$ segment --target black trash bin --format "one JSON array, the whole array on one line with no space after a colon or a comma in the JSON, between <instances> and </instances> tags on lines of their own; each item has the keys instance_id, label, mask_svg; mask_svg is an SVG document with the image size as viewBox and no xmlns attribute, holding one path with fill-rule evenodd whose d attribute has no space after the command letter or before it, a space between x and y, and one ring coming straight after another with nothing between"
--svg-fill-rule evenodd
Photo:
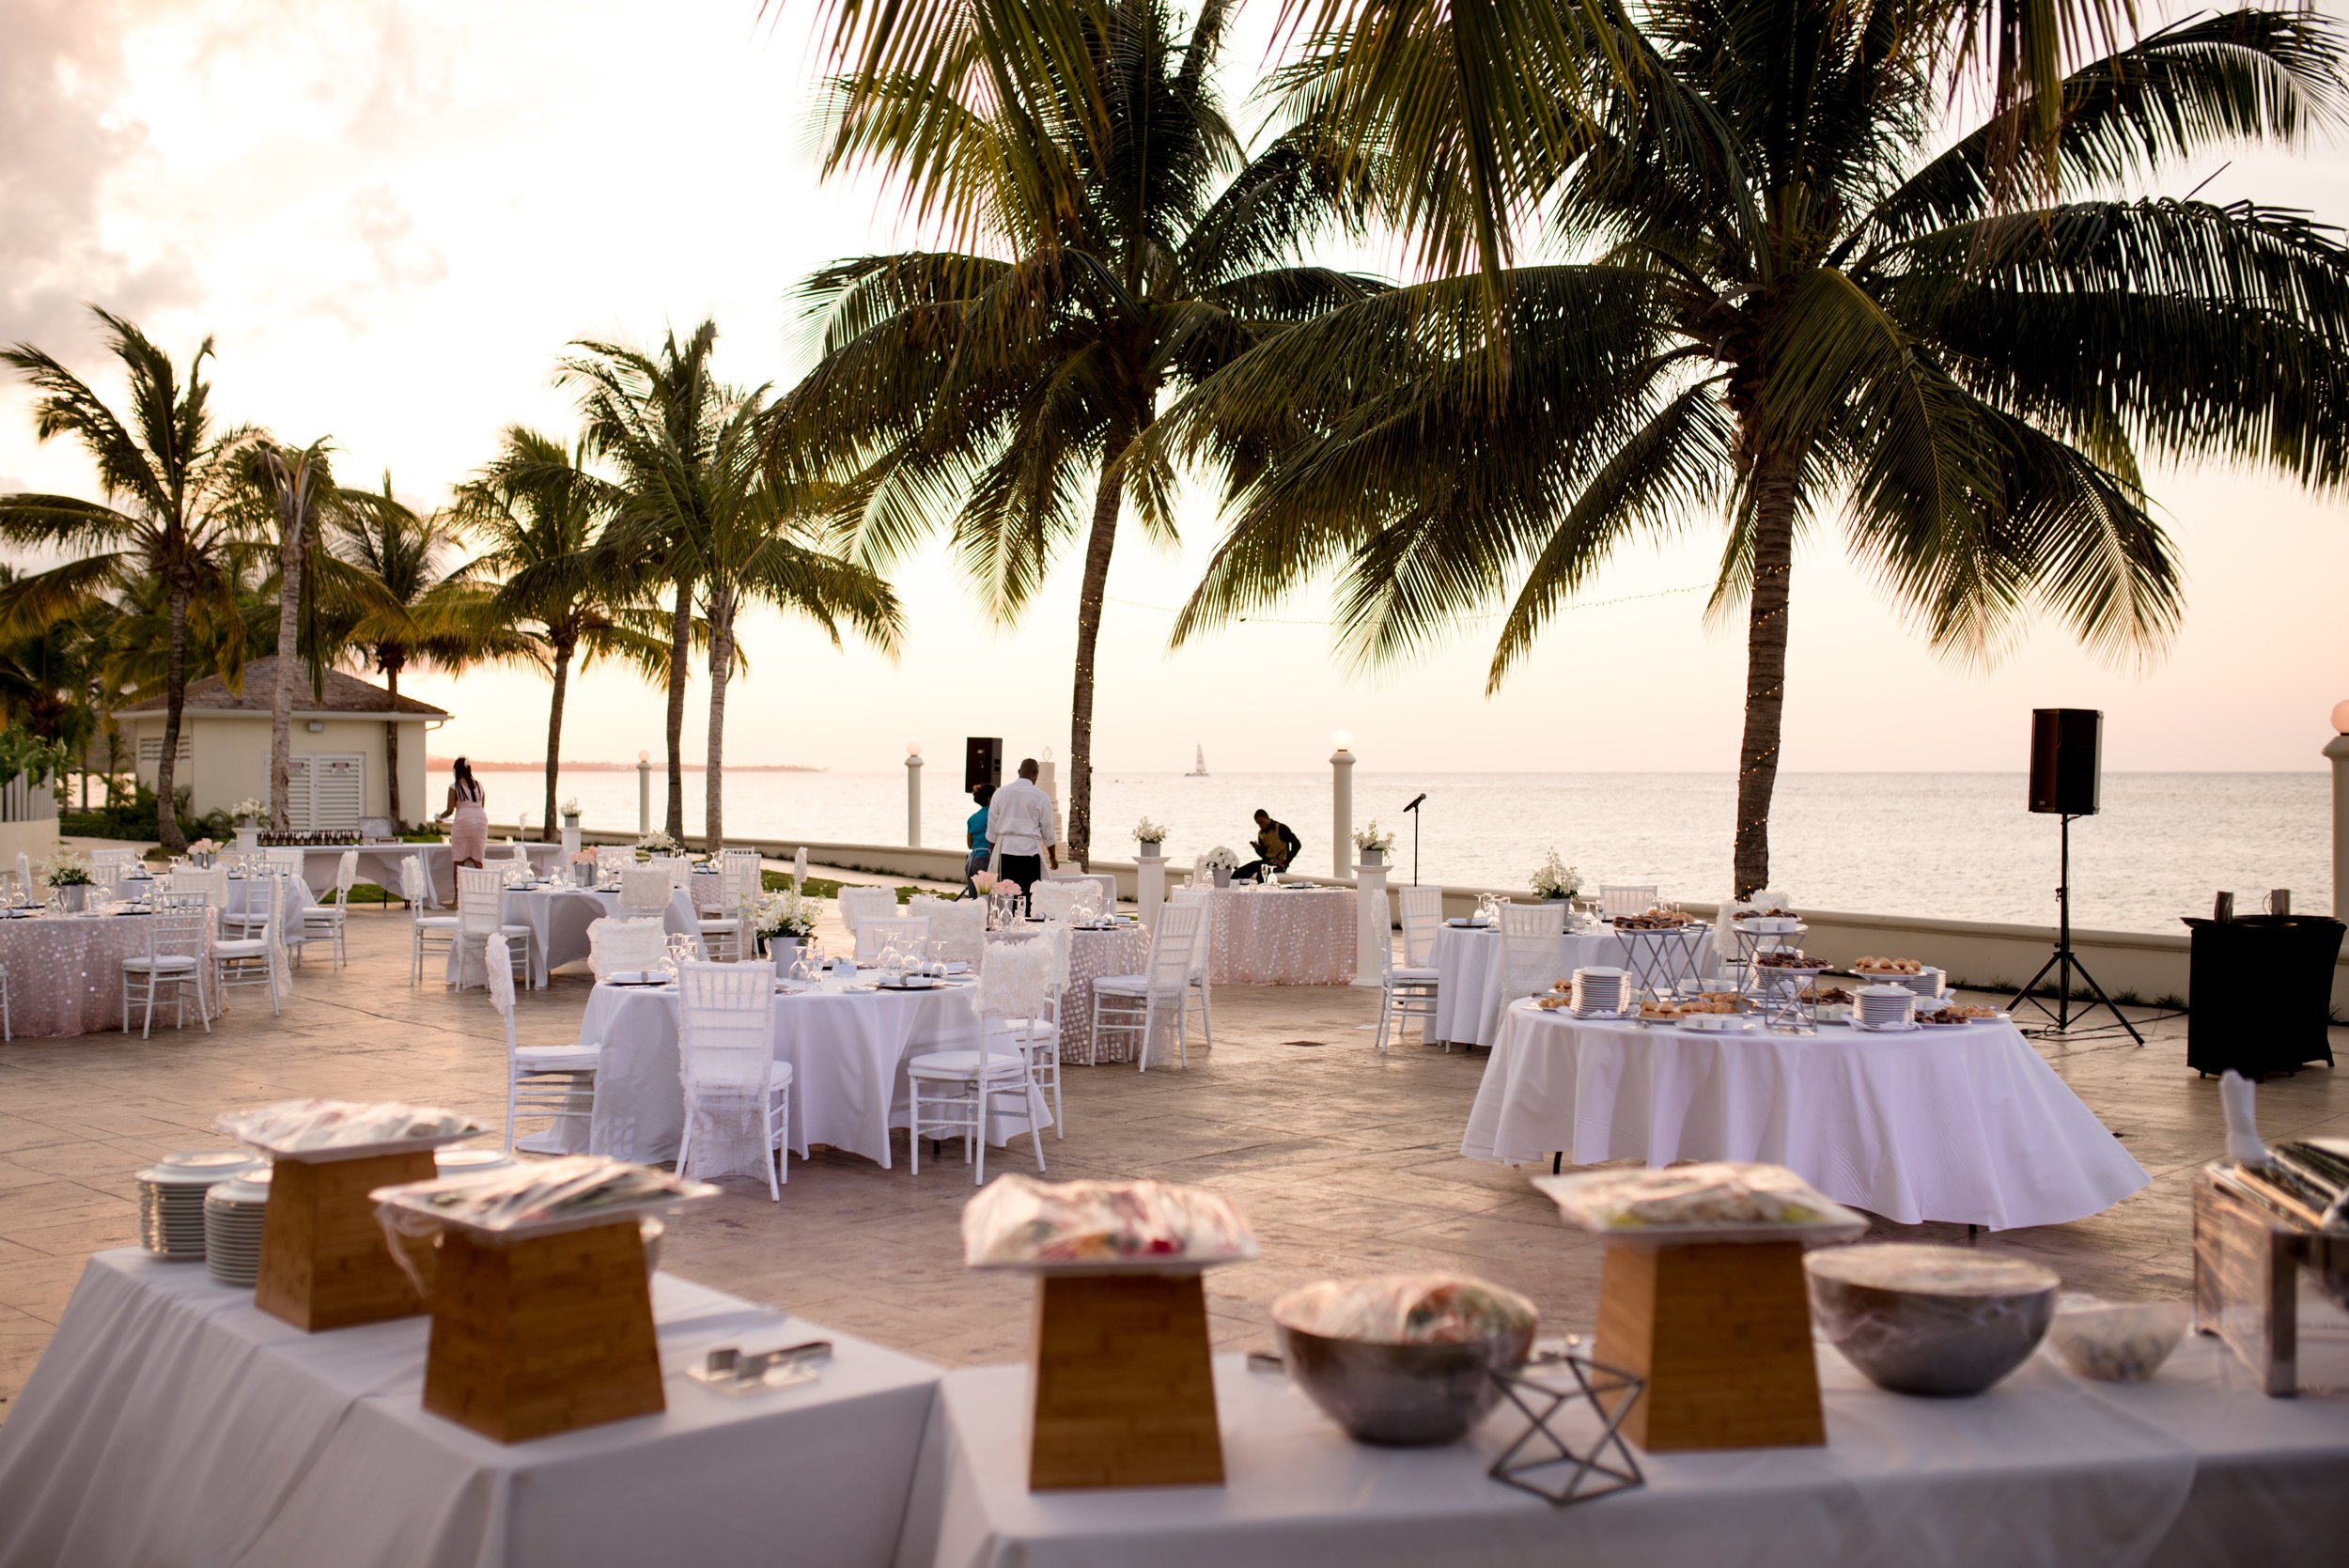
<instances>
[{"instance_id":1,"label":"black trash bin","mask_svg":"<svg viewBox=\"0 0 2349 1568\"><path fill-rule=\"evenodd\" d=\"M2225 922L2190 918L2190 1010L2188 1017L2188 1065L2212 1076L2231 1068L2249 1078L2292 1071L2310 1062L2334 1063L2328 1032L2332 981L2345 929L2341 922L2325 917L2252 915Z\"/></svg>"}]
</instances>

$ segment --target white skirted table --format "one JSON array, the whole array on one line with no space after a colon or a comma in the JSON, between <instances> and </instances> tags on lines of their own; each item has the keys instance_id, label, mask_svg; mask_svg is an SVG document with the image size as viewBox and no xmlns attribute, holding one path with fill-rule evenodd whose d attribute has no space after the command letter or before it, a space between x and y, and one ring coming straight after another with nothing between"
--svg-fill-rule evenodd
<instances>
[{"instance_id":1,"label":"white skirted table","mask_svg":"<svg viewBox=\"0 0 2349 1568\"><path fill-rule=\"evenodd\" d=\"M1356 971L1357 895L1349 889L1275 888L1226 888L1211 893L1211 935L1207 973L1210 984L1299 986L1350 985Z\"/></svg>"},{"instance_id":2,"label":"white skirted table","mask_svg":"<svg viewBox=\"0 0 2349 1568\"><path fill-rule=\"evenodd\" d=\"M1436 1016L1428 1040L1489 1048L1497 1035L1505 997L1501 938L1490 926L1459 927L1448 923L1438 930L1429 958L1439 976ZM1622 966L1622 946L1610 931L1566 933L1554 940L1549 970L1541 982L1544 989L1555 979L1570 979L1576 968Z\"/></svg>"},{"instance_id":3,"label":"white skirted table","mask_svg":"<svg viewBox=\"0 0 2349 1568\"><path fill-rule=\"evenodd\" d=\"M828 1144L891 1166L891 1129L910 1125L906 1060L927 1051L972 1047L980 1036L972 986L966 983L916 992L880 992L869 983L829 980L814 990L774 998L773 1057L793 1064L787 1142L801 1158L813 1144ZM603 1045L587 1149L642 1164L675 1160L685 1124L677 1032L678 995L674 987L598 985L591 995L578 1038ZM999 1144L1018 1125L999 1118L989 1130ZM577 1132L557 1132L554 1141L575 1147ZM697 1132L693 1160L701 1164L701 1134ZM1050 1126L1049 1100L1041 1123Z\"/></svg>"},{"instance_id":4,"label":"white skirted table","mask_svg":"<svg viewBox=\"0 0 2349 1568\"><path fill-rule=\"evenodd\" d=\"M1553 1568L1560 1563L1781 1568L2210 1568L2338 1562L2349 1523L2349 1400L2267 1400L2227 1351L2193 1338L2148 1386L2083 1385L2037 1357L1986 1395L1967 1399L1914 1399L1875 1389L1830 1348L1819 1355L1827 1447L1639 1455L1646 1486L1561 1509L1489 1479L1487 1466L1525 1423L1506 1404L1459 1445L1388 1449L1354 1443L1278 1375L1248 1371L1238 1356L1218 1357L1214 1375L1228 1481L1221 1486L1031 1493L1025 1485L1027 1369L997 1366L953 1372L941 1380L897 1568ZM1595 1433L1587 1417L1561 1422L1585 1444Z\"/></svg>"},{"instance_id":5,"label":"white skirted table","mask_svg":"<svg viewBox=\"0 0 2349 1568\"><path fill-rule=\"evenodd\" d=\"M1507 1010L1470 1115L1460 1152L1467 1157L1520 1164L1561 1153L1574 1165L1636 1157L1657 1167L1684 1159L1756 1159L1788 1166L1830 1198L1904 1224L1940 1221L1999 1229L2066 1222L2098 1213L2148 1184L2148 1174L2008 1022L1891 1034L1823 1024L1815 1036L1697 1033L1672 1026L1581 1019L1518 1001Z\"/></svg>"},{"instance_id":6,"label":"white skirted table","mask_svg":"<svg viewBox=\"0 0 2349 1568\"><path fill-rule=\"evenodd\" d=\"M506 889L501 893L501 924L526 925L533 931L530 983L538 989L548 986L551 970L591 957L589 927L602 919L619 916L617 891L585 889L560 882ZM481 947L452 944L444 969L445 983L459 989L485 985ZM697 935L699 918L688 891L676 890L661 913L664 935Z\"/></svg>"},{"instance_id":7,"label":"white skirted table","mask_svg":"<svg viewBox=\"0 0 2349 1568\"><path fill-rule=\"evenodd\" d=\"M149 915L97 913L43 914L0 918L0 970L8 980L10 1033L20 1037L70 1037L123 1028L123 959L146 955L149 940ZM168 1026L179 1014L166 988L154 1008L154 1022ZM217 1017L222 1002L208 980L204 989ZM192 995L186 1008L189 1028L200 1025Z\"/></svg>"},{"instance_id":8,"label":"white skirted table","mask_svg":"<svg viewBox=\"0 0 2349 1568\"><path fill-rule=\"evenodd\" d=\"M453 906L456 901L456 867L450 844L444 841L423 843L386 842L337 846L304 846L304 877L314 894L329 894L334 889L341 854L355 849L357 879L377 885L397 897L400 888L399 865L411 856L421 856L426 872L429 907ZM528 843L521 846L532 869L544 876L561 864L565 853L560 843ZM491 842L487 863L495 866L510 860L513 846L503 842Z\"/></svg>"},{"instance_id":9,"label":"white skirted table","mask_svg":"<svg viewBox=\"0 0 2349 1568\"><path fill-rule=\"evenodd\" d=\"M1122 923L1113 928L1077 928L1070 932L1069 979L1060 1002L1059 1060L1067 1065L1132 1061L1131 1035L1125 1035L1105 1047L1097 1040L1092 1027L1094 981L1105 976L1140 974L1144 969L1151 942L1151 931L1138 923ZM1040 924L988 932L989 942L1026 940L1041 930Z\"/></svg>"},{"instance_id":10,"label":"white skirted table","mask_svg":"<svg viewBox=\"0 0 2349 1568\"><path fill-rule=\"evenodd\" d=\"M662 1274L653 1281L666 1412L506 1446L421 1409L428 1320L423 1316L309 1335L257 1310L252 1292L216 1284L201 1265L167 1263L127 1249L94 1256L0 1436L0 1568L137 1564L149 1568L567 1568L616 1563L770 1568L783 1561L878 1567L893 1559L913 1464L938 1372L927 1363ZM833 1342L833 1359L815 1383L744 1397L715 1393L681 1374L718 1345L760 1351L820 1337Z\"/></svg>"}]
</instances>

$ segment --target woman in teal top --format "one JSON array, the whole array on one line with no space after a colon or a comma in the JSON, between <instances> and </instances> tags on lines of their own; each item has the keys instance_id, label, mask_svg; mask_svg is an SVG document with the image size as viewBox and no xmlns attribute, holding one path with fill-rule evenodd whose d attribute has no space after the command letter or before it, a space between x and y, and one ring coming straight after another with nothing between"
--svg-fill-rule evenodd
<instances>
[{"instance_id":1,"label":"woman in teal top","mask_svg":"<svg viewBox=\"0 0 2349 1568\"><path fill-rule=\"evenodd\" d=\"M982 784L974 788L972 795L977 807L966 822L966 840L967 847L965 897L977 896L973 878L976 873L986 867L990 858L990 849L987 832L988 807L996 789L993 784Z\"/></svg>"}]
</instances>

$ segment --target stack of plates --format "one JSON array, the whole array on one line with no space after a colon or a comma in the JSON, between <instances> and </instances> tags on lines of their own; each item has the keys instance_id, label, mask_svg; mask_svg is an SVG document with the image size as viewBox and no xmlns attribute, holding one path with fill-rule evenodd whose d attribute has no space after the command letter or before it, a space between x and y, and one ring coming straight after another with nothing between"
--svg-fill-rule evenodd
<instances>
[{"instance_id":1,"label":"stack of plates","mask_svg":"<svg viewBox=\"0 0 2349 1568\"><path fill-rule=\"evenodd\" d=\"M441 1177L463 1176L511 1166L516 1163L513 1157L497 1148L450 1146L434 1150L437 1175Z\"/></svg>"},{"instance_id":2,"label":"stack of plates","mask_svg":"<svg viewBox=\"0 0 2349 1568\"><path fill-rule=\"evenodd\" d=\"M1572 1009L1579 1015L1621 1013L1627 1005L1631 997L1631 977L1626 970L1609 967L1588 967L1576 970L1572 981Z\"/></svg>"},{"instance_id":3,"label":"stack of plates","mask_svg":"<svg viewBox=\"0 0 2349 1568\"><path fill-rule=\"evenodd\" d=\"M205 1259L210 1276L223 1285L251 1289L257 1281L272 1167L264 1165L213 1186L205 1195L203 1209L206 1243Z\"/></svg>"},{"instance_id":4,"label":"stack of plates","mask_svg":"<svg viewBox=\"0 0 2349 1568\"><path fill-rule=\"evenodd\" d=\"M138 1175L141 1242L149 1252L172 1261L199 1261L206 1255L204 1199L208 1188L256 1165L257 1157L244 1150L211 1150L172 1154Z\"/></svg>"},{"instance_id":5,"label":"stack of plates","mask_svg":"<svg viewBox=\"0 0 2349 1568\"><path fill-rule=\"evenodd\" d=\"M1899 1030L1912 1027L1916 994L1905 985L1886 984L1864 986L1856 993L1853 1021L1863 1029Z\"/></svg>"}]
</instances>

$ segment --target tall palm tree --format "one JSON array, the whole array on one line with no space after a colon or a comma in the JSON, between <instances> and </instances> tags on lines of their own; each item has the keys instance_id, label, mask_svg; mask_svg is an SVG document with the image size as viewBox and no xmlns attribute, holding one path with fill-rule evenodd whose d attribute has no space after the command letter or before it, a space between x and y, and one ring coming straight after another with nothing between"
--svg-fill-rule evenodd
<instances>
[{"instance_id":1,"label":"tall palm tree","mask_svg":"<svg viewBox=\"0 0 2349 1568\"><path fill-rule=\"evenodd\" d=\"M454 673L484 659L511 655L523 642L487 609L489 591L474 581L474 564L464 560L457 522L443 512L420 513L396 498L388 471L376 490L344 489L324 538L326 553L374 590L375 605L344 595L333 630L333 642L382 676L388 692L397 698L401 675L417 660ZM398 722L385 722L388 813L397 823L405 821L399 787Z\"/></svg>"},{"instance_id":2,"label":"tall palm tree","mask_svg":"<svg viewBox=\"0 0 2349 1568\"><path fill-rule=\"evenodd\" d=\"M1211 84L1229 6L1208 0L1186 35L1169 0L1029 0L1019 7L971 6L930 60L841 86L826 150L831 168L875 163L901 176L911 206L948 233L951 249L854 258L819 272L806 290L827 318L823 362L782 404L777 463L786 470L857 469L837 511L859 558L884 567L931 534L944 532L995 620L1016 621L1064 551L1082 540L1071 705L1069 846L1081 864L1089 858L1097 648L1121 509L1130 496L1148 536L1174 539L1162 470L1128 466L1128 447L1158 418L1161 398L1205 378L1287 324L1377 293L1376 282L1296 260L1315 232L1355 220L1363 192L1307 136L1284 135L1249 161ZM1022 52L1066 22L1071 49L1038 63Z\"/></svg>"},{"instance_id":3,"label":"tall palm tree","mask_svg":"<svg viewBox=\"0 0 2349 1568\"><path fill-rule=\"evenodd\" d=\"M725 395L708 364L717 335L714 321L705 320L681 346L673 332L654 355L613 343L582 340L573 346L583 351L563 362L559 379L581 389L587 451L617 471L612 515L627 520L632 549L611 559L641 582L661 583L672 596L664 737L667 768L666 831L676 841L684 839L682 732L697 585L692 541L708 528L709 448L724 417Z\"/></svg>"},{"instance_id":4,"label":"tall palm tree","mask_svg":"<svg viewBox=\"0 0 2349 1568\"><path fill-rule=\"evenodd\" d=\"M583 671L602 657L631 663L647 680L661 680L671 665L662 610L641 594L612 554L599 549L599 534L617 492L583 469L583 451L568 451L554 439L517 425L506 431L498 456L458 493L457 519L485 547L470 575L485 586L480 619L518 640L517 654L548 672L551 679L542 836L555 837L560 746L568 678L574 660Z\"/></svg>"},{"instance_id":5,"label":"tall palm tree","mask_svg":"<svg viewBox=\"0 0 2349 1568\"><path fill-rule=\"evenodd\" d=\"M1641 91L1617 95L1542 186L1547 230L1589 258L1506 270L1493 313L1477 280L1448 277L1336 311L1241 358L1160 425L1161 458L1222 461L1232 526L1175 630L1179 641L1330 568L1341 572L1340 635L1363 662L1395 662L1497 597L1507 604L1488 678L1495 687L1622 542L1715 514L1727 524L1713 609L1745 605L1748 668L1733 877L1741 895L1768 882L1767 826L1781 735L1790 578L1797 537L1841 516L1845 542L1941 650L1969 661L1994 658L2028 612L2044 606L2099 651L2140 655L2162 645L2181 612L2177 568L2143 488L2142 456L2263 462L2317 485L2341 481L2349 403L2349 256L2334 233L2274 208L2106 194L2232 138L2291 138L2336 113L2342 89L2333 27L2314 15L2247 11L2178 24L2080 67L2061 83L2060 199L2025 211L2000 209L1998 151L2042 105L2021 102L1937 153L1933 41L1961 10L1938 0L1667 0L1610 13L1611 46L1640 68ZM1332 57L1300 73L1299 89L1348 65Z\"/></svg>"},{"instance_id":6,"label":"tall palm tree","mask_svg":"<svg viewBox=\"0 0 2349 1568\"><path fill-rule=\"evenodd\" d=\"M78 603L93 589L127 589L143 578L159 582L164 613L164 726L158 767L159 834L166 849L180 850L186 842L174 807L176 767L188 675L191 609L200 604L216 618L235 618L235 582L225 563L233 543L237 431L215 430L203 366L213 351L210 338L198 347L183 374L135 325L95 305L91 307L130 385L127 419L50 354L28 343L17 343L0 353L34 388L36 438L70 437L81 444L93 461L105 503L33 492L0 497L0 537L76 556L28 582L23 602L27 610Z\"/></svg>"},{"instance_id":7,"label":"tall palm tree","mask_svg":"<svg viewBox=\"0 0 2349 1568\"><path fill-rule=\"evenodd\" d=\"M265 519L276 550L278 618L273 673L269 802L272 828L282 832L291 828L289 800L291 722L300 671L303 611L305 593L305 564L310 554L320 547L328 518L338 509L338 491L332 474L328 443L323 438L299 449L286 446L268 437L257 437L243 449L241 469L253 512Z\"/></svg>"}]
</instances>

